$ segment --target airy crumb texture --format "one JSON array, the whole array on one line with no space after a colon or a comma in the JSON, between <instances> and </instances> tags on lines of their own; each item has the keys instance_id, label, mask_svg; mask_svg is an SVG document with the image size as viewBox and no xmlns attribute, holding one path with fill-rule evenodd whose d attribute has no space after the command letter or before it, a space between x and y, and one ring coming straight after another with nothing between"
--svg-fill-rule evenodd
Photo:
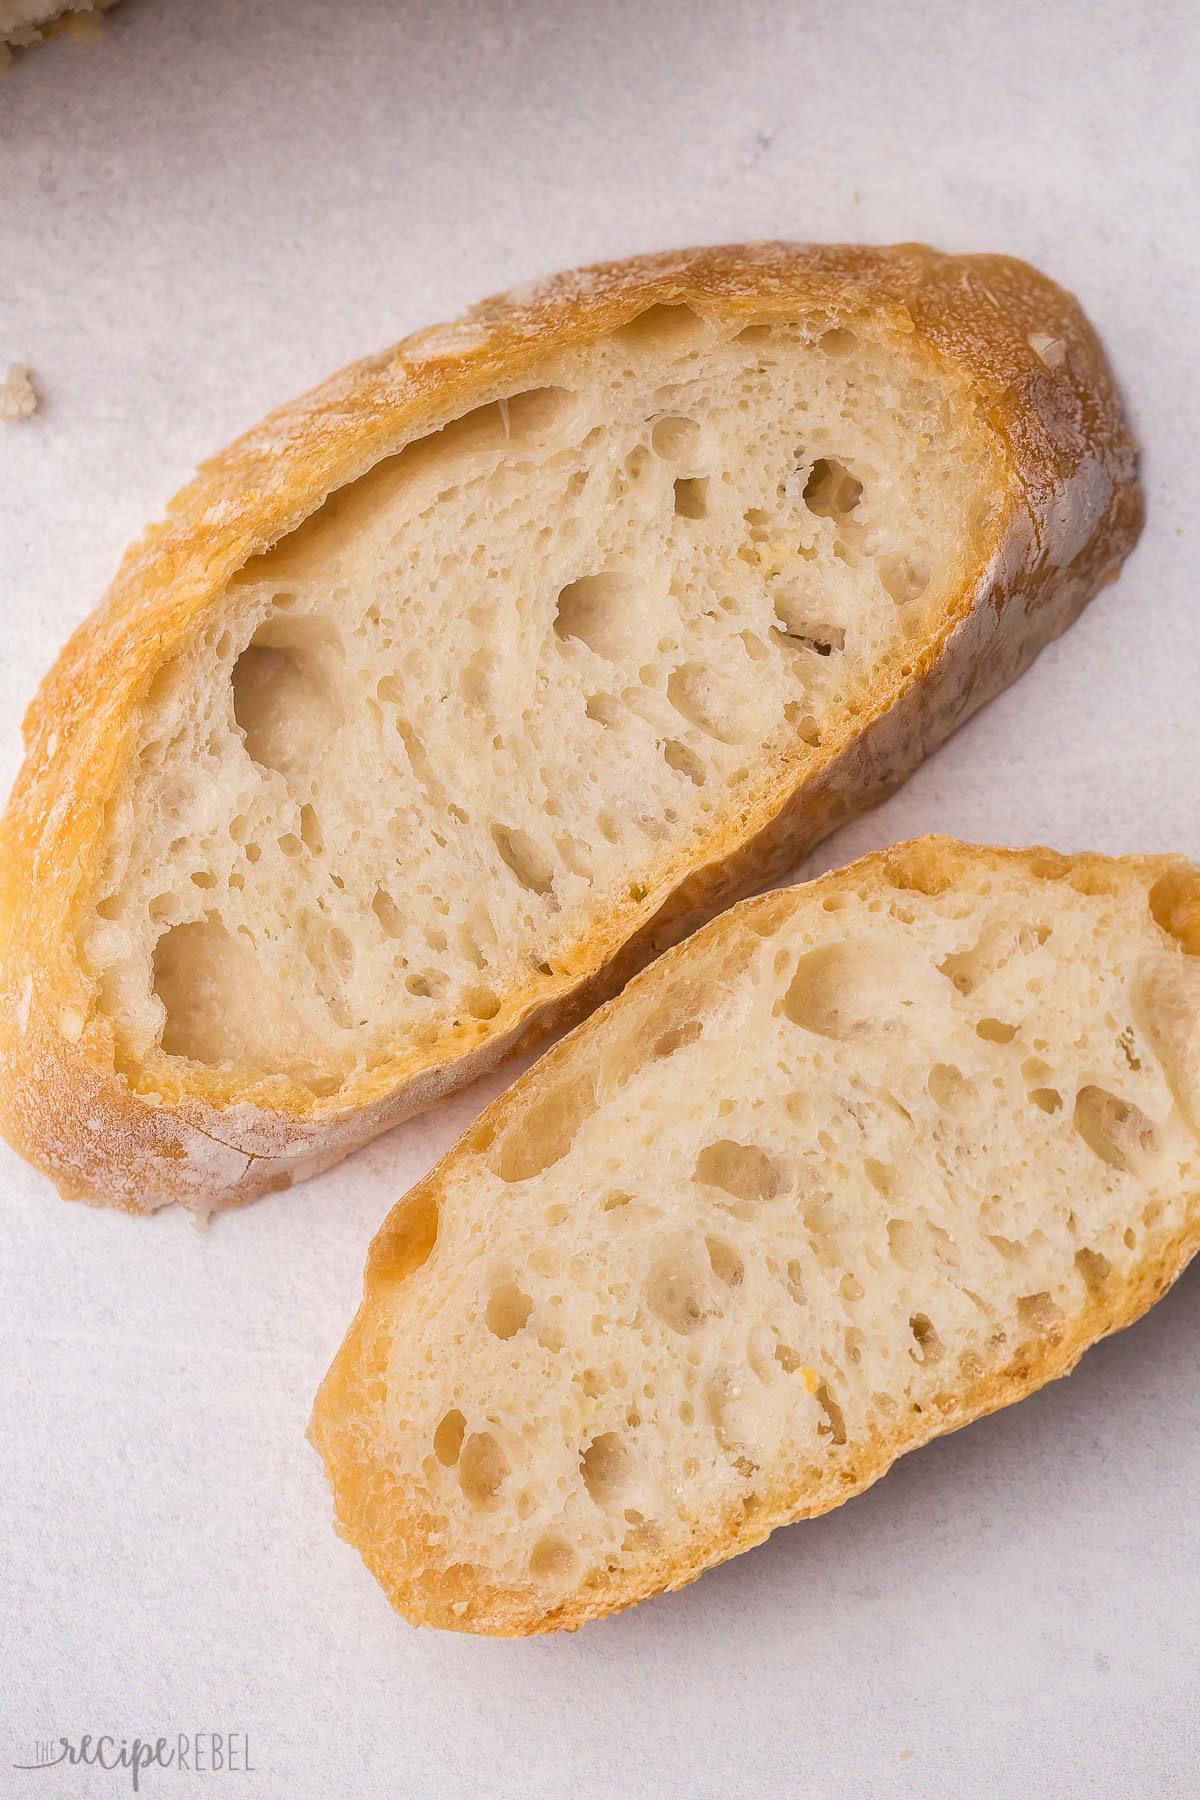
<instances>
[{"instance_id":1,"label":"airy crumb texture","mask_svg":"<svg viewBox=\"0 0 1200 1800\"><path fill-rule=\"evenodd\" d=\"M666 864L692 866L770 778L819 766L825 733L866 708L871 685L911 667L941 626L964 565L978 556L994 524L999 451L971 394L951 394L929 356L864 334L786 325L714 328L683 306L656 309L608 338L542 364L536 385L474 410L344 488L296 534L240 572L190 658L163 668L142 711L131 778L114 800L108 856L80 942L130 1065L157 1051L262 1077L284 1071L316 1095L331 1094L396 1054L496 1018L505 995L571 961L619 897L649 890Z\"/></svg>"},{"instance_id":2,"label":"airy crumb texture","mask_svg":"<svg viewBox=\"0 0 1200 1800\"><path fill-rule=\"evenodd\" d=\"M1141 1314L1195 1251L1200 1174L1200 870L1184 862L992 851L931 839L874 856L813 884L744 903L657 964L520 1080L391 1215L371 1249L363 1306L316 1402L311 1432L332 1480L339 1524L400 1611L415 1622L503 1635L569 1628L692 1578L791 1520L824 1512L875 1480L900 1453L1067 1372L1090 1342Z\"/></svg>"},{"instance_id":3,"label":"airy crumb texture","mask_svg":"<svg viewBox=\"0 0 1200 1800\"><path fill-rule=\"evenodd\" d=\"M9 364L4 382L0 386L0 420L15 421L27 418L33 415L37 409L38 401L27 367L19 362Z\"/></svg>"},{"instance_id":4,"label":"airy crumb texture","mask_svg":"<svg viewBox=\"0 0 1200 1800\"><path fill-rule=\"evenodd\" d=\"M0 840L0 1125L72 1195L143 1209L173 1198L205 1210L291 1183L580 1012L723 901L783 871L828 830L887 793L965 716L1015 676L1118 567L1141 523L1132 449L1099 347L1072 298L1020 263L929 252L753 245L576 271L420 335L339 377L217 458L130 555L105 605L69 645L27 718L28 754Z\"/></svg>"}]
</instances>

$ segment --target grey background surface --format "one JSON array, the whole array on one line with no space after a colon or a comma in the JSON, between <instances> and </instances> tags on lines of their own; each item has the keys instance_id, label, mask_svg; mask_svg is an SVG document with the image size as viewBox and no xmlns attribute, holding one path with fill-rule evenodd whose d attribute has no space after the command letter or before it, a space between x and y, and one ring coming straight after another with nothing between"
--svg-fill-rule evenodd
<instances>
[{"instance_id":1,"label":"grey background surface","mask_svg":"<svg viewBox=\"0 0 1200 1800\"><path fill-rule=\"evenodd\" d=\"M1197 25L1189 5L638 3L124 0L95 46L60 43L22 58L0 90L0 358L29 362L44 400L36 420L0 428L0 788L16 773L21 710L61 640L96 600L125 544L205 454L334 367L500 288L573 262L678 244L770 236L930 242L1026 255L1080 293L1108 344L1144 445L1150 524L1124 575L1020 684L970 725L883 809L832 839L810 868L931 828L997 841L1199 853L1200 673L1196 611ZM318 1181L197 1230L182 1214L141 1221L70 1206L0 1146L1 1794L97 1796L127 1791L127 1777L13 1771L34 1739L60 1734L248 1730L253 1776L145 1776L144 1793L279 1796L1166 1796L1198 1792L1200 1276L1193 1272L1142 1325L1088 1355L1074 1379L907 1460L866 1496L665 1598L567 1639L501 1645L409 1631L330 1528L328 1494L303 1432L310 1398L356 1302L365 1243L389 1206L495 1089L493 1082L394 1134Z\"/></svg>"}]
</instances>

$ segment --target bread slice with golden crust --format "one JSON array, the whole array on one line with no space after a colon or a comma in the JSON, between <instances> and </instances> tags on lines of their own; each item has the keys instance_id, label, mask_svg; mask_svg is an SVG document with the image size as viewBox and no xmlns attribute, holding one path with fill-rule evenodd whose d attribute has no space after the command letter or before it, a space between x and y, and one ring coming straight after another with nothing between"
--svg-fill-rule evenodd
<instances>
[{"instance_id":1,"label":"bread slice with golden crust","mask_svg":"<svg viewBox=\"0 0 1200 1800\"><path fill-rule=\"evenodd\" d=\"M103 605L70 642L27 715L28 755L0 835L0 1128L70 1196L141 1210L171 1199L205 1210L291 1184L581 1012L722 901L783 872L832 827L881 798L965 716L1014 677L1120 565L1142 519L1131 445L1100 348L1074 300L1022 263L924 250L759 245L681 253L580 271L502 298L346 371L215 458L127 557Z\"/></svg>"},{"instance_id":2,"label":"bread slice with golden crust","mask_svg":"<svg viewBox=\"0 0 1200 1800\"><path fill-rule=\"evenodd\" d=\"M825 1512L871 1484L900 1455L1069 1371L1089 1344L1138 1318L1182 1271L1200 1234L1200 869L1181 861L999 851L928 838L871 856L810 884L743 902L652 966L500 1097L389 1217L370 1248L363 1304L316 1400L310 1432L332 1482L338 1524L397 1608L414 1623L505 1635L567 1629L688 1581L791 1521Z\"/></svg>"}]
</instances>

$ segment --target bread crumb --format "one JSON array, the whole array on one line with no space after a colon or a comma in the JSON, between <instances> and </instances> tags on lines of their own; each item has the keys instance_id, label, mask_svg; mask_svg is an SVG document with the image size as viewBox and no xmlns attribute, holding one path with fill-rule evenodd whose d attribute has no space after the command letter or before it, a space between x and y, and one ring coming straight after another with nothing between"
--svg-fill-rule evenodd
<instances>
[{"instance_id":1,"label":"bread crumb","mask_svg":"<svg viewBox=\"0 0 1200 1800\"><path fill-rule=\"evenodd\" d=\"M0 420L13 421L31 417L37 409L38 399L26 366L20 363L11 363L8 369L6 378L0 389Z\"/></svg>"},{"instance_id":2,"label":"bread crumb","mask_svg":"<svg viewBox=\"0 0 1200 1800\"><path fill-rule=\"evenodd\" d=\"M99 36L102 24L102 14L118 0L0 0L0 76L4 73L11 59L10 46L29 47L64 32L79 42L92 42Z\"/></svg>"}]
</instances>

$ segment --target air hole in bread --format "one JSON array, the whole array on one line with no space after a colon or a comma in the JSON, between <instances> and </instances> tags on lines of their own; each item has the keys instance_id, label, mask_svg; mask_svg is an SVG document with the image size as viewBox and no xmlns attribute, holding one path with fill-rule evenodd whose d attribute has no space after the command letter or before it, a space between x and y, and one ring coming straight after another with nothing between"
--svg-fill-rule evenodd
<instances>
[{"instance_id":1,"label":"air hole in bread","mask_svg":"<svg viewBox=\"0 0 1200 1800\"><path fill-rule=\"evenodd\" d=\"M301 805L299 817L301 843L314 856L322 856L324 851L324 844L317 814L311 803Z\"/></svg>"},{"instance_id":2,"label":"air hole in bread","mask_svg":"<svg viewBox=\"0 0 1200 1800\"><path fill-rule=\"evenodd\" d=\"M825 1416L823 1422L818 1425L818 1434L830 1436L833 1445L843 1445L847 1440L847 1436L843 1409L833 1398L827 1382L820 1382L815 1389L815 1397Z\"/></svg>"},{"instance_id":3,"label":"air hole in bread","mask_svg":"<svg viewBox=\"0 0 1200 1800\"><path fill-rule=\"evenodd\" d=\"M665 461L674 463L687 462L695 454L700 438L700 426L695 419L677 415L666 415L655 422L651 434L651 446L656 455Z\"/></svg>"},{"instance_id":4,"label":"air hole in bread","mask_svg":"<svg viewBox=\"0 0 1200 1800\"><path fill-rule=\"evenodd\" d=\"M743 710L742 697L736 684L717 668L698 662L687 662L675 668L668 677L666 689L668 700L678 714L709 736L722 743L733 744L745 741L749 733Z\"/></svg>"},{"instance_id":5,"label":"air hole in bread","mask_svg":"<svg viewBox=\"0 0 1200 1800\"><path fill-rule=\"evenodd\" d=\"M1153 1123L1139 1107L1097 1085L1088 1084L1077 1093L1073 1116L1075 1128L1094 1154L1112 1168L1131 1174L1140 1173L1155 1157L1158 1147L1158 1134Z\"/></svg>"},{"instance_id":6,"label":"air hole in bread","mask_svg":"<svg viewBox=\"0 0 1200 1800\"><path fill-rule=\"evenodd\" d=\"M988 922L972 947L945 957L937 966L963 996L969 996L991 977L1007 967L1018 957L1028 957L1049 940L1050 932L1047 926L1008 919L995 919Z\"/></svg>"},{"instance_id":7,"label":"air hole in bread","mask_svg":"<svg viewBox=\"0 0 1200 1800\"><path fill-rule=\"evenodd\" d=\"M782 588L774 593L773 602L777 625L772 628L776 642L823 657L845 650L846 632L843 627L812 620L811 606L804 596Z\"/></svg>"},{"instance_id":8,"label":"air hole in bread","mask_svg":"<svg viewBox=\"0 0 1200 1800\"><path fill-rule=\"evenodd\" d=\"M976 1034L982 1040L1003 1045L1011 1043L1018 1033L1016 1026L994 1018L988 1017L980 1020L976 1026Z\"/></svg>"},{"instance_id":9,"label":"air hole in bread","mask_svg":"<svg viewBox=\"0 0 1200 1800\"><path fill-rule=\"evenodd\" d=\"M461 1411L453 1408L443 1416L434 1433L434 1451L438 1461L445 1467L453 1467L458 1461L465 1435L466 1421Z\"/></svg>"},{"instance_id":10,"label":"air hole in bread","mask_svg":"<svg viewBox=\"0 0 1200 1800\"><path fill-rule=\"evenodd\" d=\"M892 600L900 607L920 598L930 583L930 570L928 564L903 554L895 554L879 558L878 566L881 583Z\"/></svg>"},{"instance_id":11,"label":"air hole in bread","mask_svg":"<svg viewBox=\"0 0 1200 1800\"><path fill-rule=\"evenodd\" d=\"M405 980L406 991L413 996L424 999L433 999L446 991L447 979L443 971L433 969L410 973Z\"/></svg>"},{"instance_id":12,"label":"air hole in bread","mask_svg":"<svg viewBox=\"0 0 1200 1800\"><path fill-rule=\"evenodd\" d=\"M586 882L590 882L593 871L593 863L591 853L584 841L568 832L557 832L554 836L554 845L566 870Z\"/></svg>"},{"instance_id":13,"label":"air hole in bread","mask_svg":"<svg viewBox=\"0 0 1200 1800\"><path fill-rule=\"evenodd\" d=\"M1177 942L1186 953L1193 956L1200 956L1200 879L1194 870L1179 869L1170 871L1158 879L1149 890L1148 902L1151 915L1160 928Z\"/></svg>"},{"instance_id":14,"label":"air hole in bread","mask_svg":"<svg viewBox=\"0 0 1200 1800\"><path fill-rule=\"evenodd\" d=\"M1031 1089L1029 1095L1031 1102L1044 1112L1052 1116L1062 1108L1062 1096L1055 1088L1043 1086Z\"/></svg>"},{"instance_id":15,"label":"air hole in bread","mask_svg":"<svg viewBox=\"0 0 1200 1800\"><path fill-rule=\"evenodd\" d=\"M581 1457L581 1469L586 1489L593 1502L603 1510L617 1510L621 1507L629 1487L632 1472L630 1453L622 1437L617 1432L608 1432L595 1437Z\"/></svg>"},{"instance_id":16,"label":"air hole in bread","mask_svg":"<svg viewBox=\"0 0 1200 1800\"><path fill-rule=\"evenodd\" d=\"M613 333L617 340L634 349L661 353L686 349L707 335L707 327L688 305L662 303L650 307Z\"/></svg>"},{"instance_id":17,"label":"air hole in bread","mask_svg":"<svg viewBox=\"0 0 1200 1800\"><path fill-rule=\"evenodd\" d=\"M524 391L472 409L381 461L357 480L337 490L281 547L291 565L305 565L351 541L358 531L402 489L423 488L435 494L473 466L485 465L508 452L527 450L566 428L578 397L571 391L556 386ZM253 561L240 579L252 578L257 572Z\"/></svg>"},{"instance_id":18,"label":"air hole in bread","mask_svg":"<svg viewBox=\"0 0 1200 1800\"><path fill-rule=\"evenodd\" d=\"M944 1347L929 1317L923 1313L918 1312L910 1316L909 1328L915 1341L915 1348L911 1353L916 1361L926 1364L931 1364L939 1361L944 1353Z\"/></svg>"},{"instance_id":19,"label":"air hole in bread","mask_svg":"<svg viewBox=\"0 0 1200 1800\"><path fill-rule=\"evenodd\" d=\"M385 888L381 886L376 891L372 901L372 908L386 937L397 940L403 937L405 929L405 922L402 914L395 901Z\"/></svg>"},{"instance_id":20,"label":"air hole in bread","mask_svg":"<svg viewBox=\"0 0 1200 1800\"><path fill-rule=\"evenodd\" d=\"M697 520L707 517L709 508L708 496L709 477L680 477L674 483L674 509L677 516Z\"/></svg>"},{"instance_id":21,"label":"air hole in bread","mask_svg":"<svg viewBox=\"0 0 1200 1800\"><path fill-rule=\"evenodd\" d=\"M834 357L843 357L850 354L857 348L859 341L855 333L845 327L832 327L824 332L818 340L820 349L828 355Z\"/></svg>"},{"instance_id":22,"label":"air hole in bread","mask_svg":"<svg viewBox=\"0 0 1200 1800\"><path fill-rule=\"evenodd\" d=\"M1103 1254L1089 1247L1083 1247L1075 1255L1074 1262L1089 1294L1096 1299L1105 1298L1112 1276L1112 1265Z\"/></svg>"},{"instance_id":23,"label":"air hole in bread","mask_svg":"<svg viewBox=\"0 0 1200 1800\"><path fill-rule=\"evenodd\" d=\"M506 1182L513 1183L530 1179L542 1173L567 1154L581 1125L595 1112L597 1102L594 1093L576 1081L552 1089L509 1123L507 1128L491 1147L489 1161L495 1173Z\"/></svg>"},{"instance_id":24,"label":"air hole in bread","mask_svg":"<svg viewBox=\"0 0 1200 1800\"><path fill-rule=\"evenodd\" d=\"M252 947L230 933L220 917L212 914L204 919L174 926L158 939L153 956L154 991L164 1010L161 1046L165 1053L214 1067L231 1062L255 1067L264 1046L266 1067L290 1069L298 1080L306 1081L305 1063L320 1047L287 996L270 987Z\"/></svg>"},{"instance_id":25,"label":"air hole in bread","mask_svg":"<svg viewBox=\"0 0 1200 1800\"><path fill-rule=\"evenodd\" d=\"M588 697L585 703L585 713L588 718L608 729L619 727L625 720L625 709L613 694L597 693Z\"/></svg>"},{"instance_id":26,"label":"air hole in bread","mask_svg":"<svg viewBox=\"0 0 1200 1800\"><path fill-rule=\"evenodd\" d=\"M489 1021L499 1013L501 1006L500 998L493 989L484 984L474 984L465 990L464 995L465 1008L472 1018L482 1021Z\"/></svg>"},{"instance_id":27,"label":"air hole in bread","mask_svg":"<svg viewBox=\"0 0 1200 1800\"><path fill-rule=\"evenodd\" d=\"M785 1285L789 1296L795 1304L802 1306L807 1303L807 1298L802 1265L797 1259L790 1259L787 1265L785 1276Z\"/></svg>"},{"instance_id":28,"label":"air hole in bread","mask_svg":"<svg viewBox=\"0 0 1200 1800\"><path fill-rule=\"evenodd\" d=\"M514 1336L525 1327L533 1309L533 1302L515 1282L508 1281L495 1288L488 1299L485 1316L488 1329L495 1337L506 1340Z\"/></svg>"},{"instance_id":29,"label":"air hole in bread","mask_svg":"<svg viewBox=\"0 0 1200 1800\"><path fill-rule=\"evenodd\" d=\"M690 1335L707 1321L723 1316L725 1291L715 1276L705 1247L689 1236L680 1235L661 1251L644 1284L645 1302L651 1313L670 1329L683 1335Z\"/></svg>"},{"instance_id":30,"label":"air hole in bread","mask_svg":"<svg viewBox=\"0 0 1200 1800\"><path fill-rule=\"evenodd\" d=\"M549 1533L542 1536L534 1546L530 1556L530 1573L534 1580L542 1584L556 1586L563 1584L569 1579L577 1561L576 1554L570 1542L560 1534Z\"/></svg>"},{"instance_id":31,"label":"air hole in bread","mask_svg":"<svg viewBox=\"0 0 1200 1800\"><path fill-rule=\"evenodd\" d=\"M876 1158L868 1156L863 1159L863 1170L868 1180L877 1193L884 1198L890 1198L897 1190L899 1183L897 1172L893 1166Z\"/></svg>"},{"instance_id":32,"label":"air hole in bread","mask_svg":"<svg viewBox=\"0 0 1200 1800\"><path fill-rule=\"evenodd\" d=\"M780 1005L784 1016L804 1030L839 1041L869 1041L889 1039L902 1029L909 1010L918 998L929 1000L929 981L937 979L926 966L897 953L893 947L882 943L844 941L823 946L801 956Z\"/></svg>"},{"instance_id":33,"label":"air hole in bread","mask_svg":"<svg viewBox=\"0 0 1200 1800\"><path fill-rule=\"evenodd\" d=\"M497 824L492 826L491 836L502 860L522 887L540 896L547 896L553 888L554 872L553 865L545 854L525 831L513 827Z\"/></svg>"},{"instance_id":34,"label":"air hole in bread","mask_svg":"<svg viewBox=\"0 0 1200 1800\"><path fill-rule=\"evenodd\" d=\"M570 390L548 386L519 392L497 403L508 441L518 447L527 447L563 425L573 410L578 396Z\"/></svg>"},{"instance_id":35,"label":"air hole in bread","mask_svg":"<svg viewBox=\"0 0 1200 1800\"><path fill-rule=\"evenodd\" d=\"M710 1145L702 1150L696 1161L693 1178L699 1183L716 1188L742 1201L763 1202L774 1198L784 1184L780 1169L768 1154L757 1146L741 1144L725 1138Z\"/></svg>"},{"instance_id":36,"label":"air hole in bread","mask_svg":"<svg viewBox=\"0 0 1200 1800\"><path fill-rule=\"evenodd\" d=\"M734 1289L741 1285L745 1274L745 1268L742 1258L728 1241L709 1235L705 1241L710 1263L714 1274L727 1288Z\"/></svg>"},{"instance_id":37,"label":"air hole in bread","mask_svg":"<svg viewBox=\"0 0 1200 1800\"><path fill-rule=\"evenodd\" d=\"M704 1390L705 1409L719 1446L724 1450L738 1455L740 1472L750 1475L757 1465L746 1452L751 1425L751 1414L745 1398L745 1383L742 1371L721 1366L706 1383Z\"/></svg>"},{"instance_id":38,"label":"air hole in bread","mask_svg":"<svg viewBox=\"0 0 1200 1800\"><path fill-rule=\"evenodd\" d=\"M336 628L321 619L300 616L266 620L234 665L231 676L235 720L243 734L247 753L260 767L293 779L310 771L346 719L341 674L344 655Z\"/></svg>"},{"instance_id":39,"label":"air hole in bread","mask_svg":"<svg viewBox=\"0 0 1200 1800\"><path fill-rule=\"evenodd\" d=\"M1041 1291L1018 1298L1017 1307L1018 1315L1023 1325L1041 1335L1057 1336L1061 1334L1063 1323L1063 1311L1053 1299L1049 1292Z\"/></svg>"},{"instance_id":40,"label":"air hole in bread","mask_svg":"<svg viewBox=\"0 0 1200 1800\"><path fill-rule=\"evenodd\" d=\"M664 759L670 767L686 777L695 787L703 787L707 777L706 767L702 759L689 746L675 739L667 739L664 744L662 752Z\"/></svg>"},{"instance_id":41,"label":"air hole in bread","mask_svg":"<svg viewBox=\"0 0 1200 1800\"><path fill-rule=\"evenodd\" d=\"M953 1118L962 1119L974 1117L979 1108L979 1092L973 1080L952 1064L936 1063L930 1070L927 1080L927 1087L931 1097L940 1110Z\"/></svg>"},{"instance_id":42,"label":"air hole in bread","mask_svg":"<svg viewBox=\"0 0 1200 1800\"><path fill-rule=\"evenodd\" d=\"M502 1445L492 1433L485 1431L469 1434L462 1443L458 1464L460 1482L464 1496L472 1506L481 1511L496 1511L502 1503L501 1488L511 1473L511 1463Z\"/></svg>"},{"instance_id":43,"label":"air hole in bread","mask_svg":"<svg viewBox=\"0 0 1200 1800\"><path fill-rule=\"evenodd\" d=\"M816 716L799 702L790 701L785 704L783 711L785 721L792 726L802 741L811 747L818 747L821 741L821 735Z\"/></svg>"},{"instance_id":44,"label":"air hole in bread","mask_svg":"<svg viewBox=\"0 0 1200 1800\"><path fill-rule=\"evenodd\" d=\"M617 661L624 655L631 638L631 615L635 615L638 605L638 587L630 577L616 571L601 571L578 579L566 585L559 593L553 630L561 640L577 640L605 660Z\"/></svg>"},{"instance_id":45,"label":"air hole in bread","mask_svg":"<svg viewBox=\"0 0 1200 1800\"><path fill-rule=\"evenodd\" d=\"M857 507L863 492L863 484L852 475L844 463L832 458L819 458L813 463L803 490L803 501L814 515L839 521L845 520Z\"/></svg>"}]
</instances>

